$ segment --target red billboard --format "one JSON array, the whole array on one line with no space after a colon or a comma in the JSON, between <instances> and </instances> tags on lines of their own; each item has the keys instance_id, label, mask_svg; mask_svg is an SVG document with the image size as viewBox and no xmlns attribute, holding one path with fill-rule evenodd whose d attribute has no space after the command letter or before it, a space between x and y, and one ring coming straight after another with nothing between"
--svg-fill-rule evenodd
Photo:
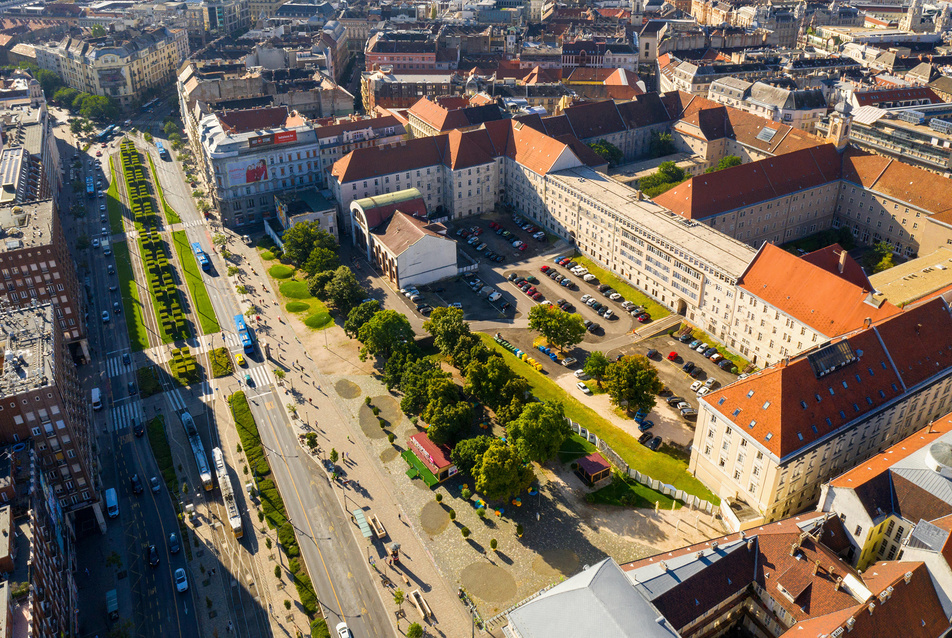
<instances>
[{"instance_id":1,"label":"red billboard","mask_svg":"<svg viewBox=\"0 0 952 638\"><path fill-rule=\"evenodd\" d=\"M249 146L253 148L267 145L289 143L297 140L296 131L283 131L272 134L249 138Z\"/></svg>"}]
</instances>

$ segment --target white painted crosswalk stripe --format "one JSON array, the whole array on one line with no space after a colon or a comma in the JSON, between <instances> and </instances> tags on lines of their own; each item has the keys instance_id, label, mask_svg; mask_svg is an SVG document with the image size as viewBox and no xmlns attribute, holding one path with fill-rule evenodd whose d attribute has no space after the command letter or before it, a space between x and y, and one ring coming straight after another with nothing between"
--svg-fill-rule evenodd
<instances>
[{"instance_id":1,"label":"white painted crosswalk stripe","mask_svg":"<svg viewBox=\"0 0 952 638\"><path fill-rule=\"evenodd\" d=\"M122 356L110 357L107 361L107 375L110 377L114 377L127 372L132 371L133 368L131 362L131 358L129 364L123 363Z\"/></svg>"},{"instance_id":2,"label":"white painted crosswalk stripe","mask_svg":"<svg viewBox=\"0 0 952 638\"><path fill-rule=\"evenodd\" d=\"M131 428L134 422L139 423L143 422L144 417L140 401L136 400L119 404L110 409L111 423L111 431L118 432L125 428Z\"/></svg>"},{"instance_id":3,"label":"white painted crosswalk stripe","mask_svg":"<svg viewBox=\"0 0 952 638\"><path fill-rule=\"evenodd\" d=\"M272 371L266 365L254 366L256 367L249 368L248 372L254 381L256 387L262 387L270 385L275 382Z\"/></svg>"},{"instance_id":4,"label":"white painted crosswalk stripe","mask_svg":"<svg viewBox=\"0 0 952 638\"><path fill-rule=\"evenodd\" d=\"M187 228L199 226L206 224L203 220L192 220L190 221L184 222L180 225L184 228Z\"/></svg>"},{"instance_id":5,"label":"white painted crosswalk stripe","mask_svg":"<svg viewBox=\"0 0 952 638\"><path fill-rule=\"evenodd\" d=\"M181 411L186 409L186 404L181 395L181 389L174 389L167 392L166 395L174 410Z\"/></svg>"}]
</instances>

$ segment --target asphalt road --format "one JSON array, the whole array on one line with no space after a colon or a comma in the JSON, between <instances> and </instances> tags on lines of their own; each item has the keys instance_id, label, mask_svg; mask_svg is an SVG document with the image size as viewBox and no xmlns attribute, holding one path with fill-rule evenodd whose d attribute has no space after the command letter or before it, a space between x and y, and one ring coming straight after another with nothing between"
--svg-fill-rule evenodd
<instances>
[{"instance_id":1,"label":"asphalt road","mask_svg":"<svg viewBox=\"0 0 952 638\"><path fill-rule=\"evenodd\" d=\"M301 453L293 429L282 406L288 402L281 389L267 383L248 387L242 377L247 372L259 380L263 371L274 369L274 365L265 360L260 344L254 355L245 355L249 368L238 368L234 378L217 380L215 393L223 398L240 388L247 392L277 483L296 529L304 560L331 629L343 619L354 633L361 638L388 635L390 622L375 589L376 584L358 564L368 559L350 532L350 516L341 507L325 474ZM167 200L180 216L190 241L200 241L209 253L214 267L211 273L202 274L231 353L241 352L233 337L235 331L232 318L247 309L247 302L239 302L232 284L227 276L227 265L218 252L213 254L209 227L195 207L191 188L173 163L160 160L153 149L153 160L160 175ZM204 336L216 347L222 346L222 336ZM248 264L239 263L243 269L251 268ZM254 368L264 369L253 373Z\"/></svg>"},{"instance_id":2,"label":"asphalt road","mask_svg":"<svg viewBox=\"0 0 952 638\"><path fill-rule=\"evenodd\" d=\"M120 496L120 518L107 520L110 529L106 536L90 539L119 554L121 569L104 569L95 556L81 551L78 556L79 568L98 575L82 582L85 598L104 600L106 590L117 588L120 593L120 612L123 618L132 620L135 635L150 638L199 635L190 592L177 595L172 580L172 571L185 565L184 555L171 556L167 549L167 536L178 529L170 497L164 487L157 494L148 489L148 477L159 475L147 439L133 437L132 425L144 417L138 394L129 395L129 383L135 380L135 366L144 362L141 355L132 356L123 315L114 311L113 302L119 300L118 292L108 290L118 282L117 275L109 272L109 266L115 267L114 255L106 255L103 247L76 251L76 262L85 263L79 274L86 288L89 336L93 363L80 369L85 388L98 387L103 391L104 410L93 413L92 426L100 447L101 477L104 488L115 487ZM100 207L106 199L75 195L65 187L61 196L61 209L67 237L74 238L84 234L91 238L104 239ZM88 155L61 142L61 154L65 167L77 153L83 161L81 172L84 181L88 174L103 182L102 189L108 188L109 172L107 152L100 159L94 156L101 146L90 147ZM83 633L106 632L109 626L102 606L84 608ZM86 204L87 216L69 221L69 201L82 201ZM158 567L149 567L145 552L149 544L156 545L160 559ZM67 139L66 116L59 110L55 135L61 139ZM138 473L146 490L136 497L130 489L130 477ZM109 313L109 322L103 322L102 312ZM116 148L117 140L112 140L110 153ZM105 238L111 244L113 239L107 231ZM122 359L129 354L129 365Z\"/></svg>"}]
</instances>

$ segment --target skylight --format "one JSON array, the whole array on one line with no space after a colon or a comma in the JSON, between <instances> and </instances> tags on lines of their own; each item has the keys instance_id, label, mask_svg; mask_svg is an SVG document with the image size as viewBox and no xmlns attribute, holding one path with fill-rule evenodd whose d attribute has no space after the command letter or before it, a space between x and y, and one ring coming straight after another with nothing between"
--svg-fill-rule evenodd
<instances>
[{"instance_id":1,"label":"skylight","mask_svg":"<svg viewBox=\"0 0 952 638\"><path fill-rule=\"evenodd\" d=\"M756 139L763 141L769 144L775 135L776 135L777 131L776 129L771 129L766 127L761 129L756 136Z\"/></svg>"}]
</instances>

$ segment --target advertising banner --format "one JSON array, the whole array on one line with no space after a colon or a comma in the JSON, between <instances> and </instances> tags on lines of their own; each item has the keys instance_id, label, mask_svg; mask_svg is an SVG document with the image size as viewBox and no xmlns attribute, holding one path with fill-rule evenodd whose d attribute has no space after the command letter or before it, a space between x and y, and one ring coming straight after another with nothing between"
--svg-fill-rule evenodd
<instances>
[{"instance_id":1,"label":"advertising banner","mask_svg":"<svg viewBox=\"0 0 952 638\"><path fill-rule=\"evenodd\" d=\"M250 159L231 163L227 167L230 185L240 185L264 181L269 178L267 165L264 159L257 160Z\"/></svg>"}]
</instances>

